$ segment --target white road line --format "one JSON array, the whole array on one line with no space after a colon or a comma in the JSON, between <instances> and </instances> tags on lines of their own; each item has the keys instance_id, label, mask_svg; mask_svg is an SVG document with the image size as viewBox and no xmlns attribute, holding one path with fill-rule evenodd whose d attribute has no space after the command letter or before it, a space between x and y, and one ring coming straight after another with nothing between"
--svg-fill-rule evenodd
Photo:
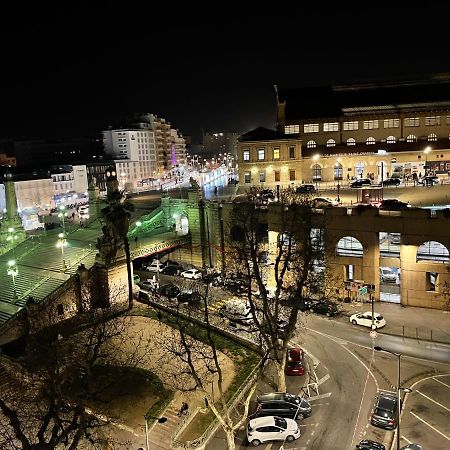
<instances>
[{"instance_id":1,"label":"white road line","mask_svg":"<svg viewBox=\"0 0 450 450\"><path fill-rule=\"evenodd\" d=\"M445 434L438 430L430 424L420 417L411 411L410 410L410 414L411 414L419 420L425 424L429 427L434 431L439 434L446 439L450 441L450 437L446 436Z\"/></svg>"},{"instance_id":2,"label":"white road line","mask_svg":"<svg viewBox=\"0 0 450 450\"><path fill-rule=\"evenodd\" d=\"M328 374L327 374L324 376L319 380L318 381L318 386L319 386L329 379L330 379L330 375Z\"/></svg>"},{"instance_id":3,"label":"white road line","mask_svg":"<svg viewBox=\"0 0 450 450\"><path fill-rule=\"evenodd\" d=\"M438 402L429 397L418 390L415 391L430 401L436 404L446 410L450 412L450 409Z\"/></svg>"},{"instance_id":4,"label":"white road line","mask_svg":"<svg viewBox=\"0 0 450 450\"><path fill-rule=\"evenodd\" d=\"M433 380L438 382L444 385L449 388L450 388L450 384L449 386L447 383L442 382L442 381L437 379L436 377L432 377Z\"/></svg>"},{"instance_id":5,"label":"white road line","mask_svg":"<svg viewBox=\"0 0 450 450\"><path fill-rule=\"evenodd\" d=\"M412 444L412 441L408 440L405 436L401 435L401 439L405 440L408 444Z\"/></svg>"}]
</instances>

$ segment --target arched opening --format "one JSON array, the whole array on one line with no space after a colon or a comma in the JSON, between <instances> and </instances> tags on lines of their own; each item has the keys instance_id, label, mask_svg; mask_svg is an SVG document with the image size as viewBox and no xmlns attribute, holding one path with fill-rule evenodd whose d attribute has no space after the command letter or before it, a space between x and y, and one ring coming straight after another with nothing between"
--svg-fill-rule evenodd
<instances>
[{"instance_id":1,"label":"arched opening","mask_svg":"<svg viewBox=\"0 0 450 450\"><path fill-rule=\"evenodd\" d=\"M185 235L189 233L189 224L187 216L184 214L175 213L173 217L174 219L174 229L178 235Z\"/></svg>"},{"instance_id":2,"label":"arched opening","mask_svg":"<svg viewBox=\"0 0 450 450\"><path fill-rule=\"evenodd\" d=\"M392 144L396 143L396 139L395 137L391 135L392 136L388 136L386 141L388 144Z\"/></svg>"},{"instance_id":3,"label":"arched opening","mask_svg":"<svg viewBox=\"0 0 450 450\"><path fill-rule=\"evenodd\" d=\"M336 254L339 256L363 257L363 247L360 241L353 237L349 236L345 236L338 241L336 248Z\"/></svg>"},{"instance_id":4,"label":"arched opening","mask_svg":"<svg viewBox=\"0 0 450 450\"><path fill-rule=\"evenodd\" d=\"M407 136L406 140L408 143L417 142L417 138L416 136L411 134Z\"/></svg>"},{"instance_id":5,"label":"arched opening","mask_svg":"<svg viewBox=\"0 0 450 450\"><path fill-rule=\"evenodd\" d=\"M436 241L427 241L419 247L417 251L416 262L422 261L436 263L449 263L449 252L447 248L442 244Z\"/></svg>"},{"instance_id":6,"label":"arched opening","mask_svg":"<svg viewBox=\"0 0 450 450\"><path fill-rule=\"evenodd\" d=\"M335 147L336 145L336 143L334 139L331 139L327 140L326 146L329 147Z\"/></svg>"},{"instance_id":7,"label":"arched opening","mask_svg":"<svg viewBox=\"0 0 450 450\"><path fill-rule=\"evenodd\" d=\"M373 137L368 137L366 140L366 145L374 145L376 142L375 138Z\"/></svg>"},{"instance_id":8,"label":"arched opening","mask_svg":"<svg viewBox=\"0 0 450 450\"><path fill-rule=\"evenodd\" d=\"M307 148L316 148L316 142L312 140L311 140L307 142Z\"/></svg>"},{"instance_id":9,"label":"arched opening","mask_svg":"<svg viewBox=\"0 0 450 450\"><path fill-rule=\"evenodd\" d=\"M315 181L321 181L322 177L322 167L318 164L317 163L312 166L312 179Z\"/></svg>"},{"instance_id":10,"label":"arched opening","mask_svg":"<svg viewBox=\"0 0 450 450\"><path fill-rule=\"evenodd\" d=\"M428 141L433 142L437 141L437 135L434 133L430 133L432 134L428 135Z\"/></svg>"},{"instance_id":11,"label":"arched opening","mask_svg":"<svg viewBox=\"0 0 450 450\"><path fill-rule=\"evenodd\" d=\"M355 166L356 177L359 178L363 178L364 170L365 165L364 164L363 162L358 162Z\"/></svg>"},{"instance_id":12,"label":"arched opening","mask_svg":"<svg viewBox=\"0 0 450 450\"><path fill-rule=\"evenodd\" d=\"M354 138L348 138L346 142L347 144L347 146L352 146L356 145L356 142Z\"/></svg>"},{"instance_id":13,"label":"arched opening","mask_svg":"<svg viewBox=\"0 0 450 450\"><path fill-rule=\"evenodd\" d=\"M342 180L343 178L343 168L342 164L338 163L335 163L333 170L334 176L334 180Z\"/></svg>"}]
</instances>

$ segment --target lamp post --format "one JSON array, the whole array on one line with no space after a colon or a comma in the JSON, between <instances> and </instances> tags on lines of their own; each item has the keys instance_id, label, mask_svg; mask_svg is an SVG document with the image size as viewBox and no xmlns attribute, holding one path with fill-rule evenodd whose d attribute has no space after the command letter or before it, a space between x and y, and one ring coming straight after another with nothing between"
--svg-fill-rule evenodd
<instances>
[{"instance_id":1,"label":"lamp post","mask_svg":"<svg viewBox=\"0 0 450 450\"><path fill-rule=\"evenodd\" d=\"M317 183L318 183L317 179L317 175L316 171L317 161L319 160L320 156L321 155L317 154L313 156L314 166L314 168L313 175L316 187L316 191L318 190L317 187Z\"/></svg>"},{"instance_id":2,"label":"lamp post","mask_svg":"<svg viewBox=\"0 0 450 450\"><path fill-rule=\"evenodd\" d=\"M148 433L148 419L153 419L157 420L158 423L164 423L168 420L167 419L166 417L159 417L161 418L146 415L144 416L145 422L146 440L146 450L150 450L149 446Z\"/></svg>"},{"instance_id":3,"label":"lamp post","mask_svg":"<svg viewBox=\"0 0 450 450\"><path fill-rule=\"evenodd\" d=\"M425 153L425 161L424 172L424 176L428 175L427 174L427 156L429 152L430 154L431 148L430 146L427 146L424 150L423 152Z\"/></svg>"},{"instance_id":4,"label":"lamp post","mask_svg":"<svg viewBox=\"0 0 450 450\"><path fill-rule=\"evenodd\" d=\"M65 217L69 216L68 215L68 214L66 211L66 210L65 206L62 205L58 208L60 209L60 213L58 215L59 218L61 219L63 231L63 234L65 234Z\"/></svg>"},{"instance_id":5,"label":"lamp post","mask_svg":"<svg viewBox=\"0 0 450 450\"><path fill-rule=\"evenodd\" d=\"M397 450L400 450L400 424L401 402L401 392L402 388L405 392L413 392L408 388L403 388L400 385L400 379L401 357L402 355L383 348L379 346L375 346L373 350L389 353L397 357L398 361L397 376L397 408L398 408L397 412L398 416L397 423L397 437L396 441L397 447L396 445Z\"/></svg>"},{"instance_id":6,"label":"lamp post","mask_svg":"<svg viewBox=\"0 0 450 450\"><path fill-rule=\"evenodd\" d=\"M61 248L62 267L63 271L66 270L66 266L64 258L64 247L67 246L67 241L64 233L59 233L58 236L58 240L57 245L56 243L57 248Z\"/></svg>"},{"instance_id":7,"label":"lamp post","mask_svg":"<svg viewBox=\"0 0 450 450\"><path fill-rule=\"evenodd\" d=\"M7 275L12 276L13 284L13 300L16 300L17 298L15 280L15 278L18 274L18 268L15 260L11 260L7 262L9 263L8 264Z\"/></svg>"}]
</instances>

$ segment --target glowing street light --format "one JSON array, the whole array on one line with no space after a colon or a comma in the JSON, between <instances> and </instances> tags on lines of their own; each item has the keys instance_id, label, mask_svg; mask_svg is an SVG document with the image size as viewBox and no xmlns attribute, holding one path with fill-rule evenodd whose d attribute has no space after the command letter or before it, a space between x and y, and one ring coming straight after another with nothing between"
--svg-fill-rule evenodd
<instances>
[{"instance_id":1,"label":"glowing street light","mask_svg":"<svg viewBox=\"0 0 450 450\"><path fill-rule=\"evenodd\" d=\"M15 279L15 278L18 274L18 268L15 260L10 260L9 259L8 264L7 274L12 277L13 285L13 299L16 300L17 298Z\"/></svg>"},{"instance_id":2,"label":"glowing street light","mask_svg":"<svg viewBox=\"0 0 450 450\"><path fill-rule=\"evenodd\" d=\"M427 168L428 170L427 163L427 156L430 152L431 151L431 147L429 146L427 146L424 150L423 152L425 153L425 164L424 169L425 173L424 175L428 174L427 173Z\"/></svg>"},{"instance_id":3,"label":"glowing street light","mask_svg":"<svg viewBox=\"0 0 450 450\"><path fill-rule=\"evenodd\" d=\"M63 205L62 204L59 208L60 210L60 214L59 212L58 216L61 220L62 224L63 232L65 235L65 217L69 216L68 215L67 210L66 212L66 207Z\"/></svg>"},{"instance_id":4,"label":"glowing street light","mask_svg":"<svg viewBox=\"0 0 450 450\"><path fill-rule=\"evenodd\" d=\"M56 245L56 247L61 249L62 266L63 270L66 270L66 266L64 256L64 247L67 246L67 241L64 233L59 233L58 236L58 241Z\"/></svg>"}]
</instances>

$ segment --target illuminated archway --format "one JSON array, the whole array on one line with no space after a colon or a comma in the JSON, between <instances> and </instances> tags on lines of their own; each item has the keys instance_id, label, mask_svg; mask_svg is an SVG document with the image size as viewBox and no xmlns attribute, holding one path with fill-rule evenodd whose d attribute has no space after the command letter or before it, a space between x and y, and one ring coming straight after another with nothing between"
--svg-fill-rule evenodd
<instances>
[{"instance_id":1,"label":"illuminated archway","mask_svg":"<svg viewBox=\"0 0 450 450\"><path fill-rule=\"evenodd\" d=\"M447 248L442 244L436 241L428 241L418 247L416 258L416 262L422 261L438 263L449 263L449 252Z\"/></svg>"},{"instance_id":2,"label":"illuminated archway","mask_svg":"<svg viewBox=\"0 0 450 450\"><path fill-rule=\"evenodd\" d=\"M336 255L341 256L363 257L363 247L360 241L355 238L351 236L345 236L339 240L336 246Z\"/></svg>"}]
</instances>

